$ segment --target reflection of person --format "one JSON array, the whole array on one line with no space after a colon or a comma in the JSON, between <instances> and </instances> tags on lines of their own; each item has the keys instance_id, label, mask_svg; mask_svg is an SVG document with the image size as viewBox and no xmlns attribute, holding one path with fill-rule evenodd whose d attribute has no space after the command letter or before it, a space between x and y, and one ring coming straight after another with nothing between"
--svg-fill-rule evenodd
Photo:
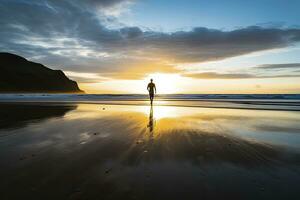
<instances>
[{"instance_id":1,"label":"reflection of person","mask_svg":"<svg viewBox=\"0 0 300 200\"><path fill-rule=\"evenodd\" d=\"M149 117L149 121L147 127L149 128L150 136L153 137L154 122L153 113L153 105L151 104Z\"/></svg>"},{"instance_id":2,"label":"reflection of person","mask_svg":"<svg viewBox=\"0 0 300 200\"><path fill-rule=\"evenodd\" d=\"M152 104L154 97L154 91L156 94L156 87L154 83L153 84L153 79L150 79L150 83L148 84L147 89L148 90L151 103Z\"/></svg>"}]
</instances>

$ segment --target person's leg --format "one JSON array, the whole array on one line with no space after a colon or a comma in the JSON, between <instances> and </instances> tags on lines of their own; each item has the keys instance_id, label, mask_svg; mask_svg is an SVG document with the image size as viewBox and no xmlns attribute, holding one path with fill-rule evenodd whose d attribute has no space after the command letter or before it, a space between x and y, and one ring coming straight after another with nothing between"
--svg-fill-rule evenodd
<instances>
[{"instance_id":1,"label":"person's leg","mask_svg":"<svg viewBox=\"0 0 300 200\"><path fill-rule=\"evenodd\" d=\"M152 105L154 94L152 93L150 93L150 99Z\"/></svg>"}]
</instances>

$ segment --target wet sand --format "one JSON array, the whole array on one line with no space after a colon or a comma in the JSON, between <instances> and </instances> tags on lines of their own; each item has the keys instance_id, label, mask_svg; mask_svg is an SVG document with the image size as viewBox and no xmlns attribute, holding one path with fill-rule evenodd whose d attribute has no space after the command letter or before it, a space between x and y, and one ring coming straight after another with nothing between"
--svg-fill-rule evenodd
<instances>
[{"instance_id":1,"label":"wet sand","mask_svg":"<svg viewBox=\"0 0 300 200\"><path fill-rule=\"evenodd\" d=\"M41 103L24 104L20 103L8 104L0 103L0 165L1 187L0 199L162 199L300 199L299 187L300 183L300 111L285 111L212 108L164 106L87 104Z\"/></svg>"}]
</instances>

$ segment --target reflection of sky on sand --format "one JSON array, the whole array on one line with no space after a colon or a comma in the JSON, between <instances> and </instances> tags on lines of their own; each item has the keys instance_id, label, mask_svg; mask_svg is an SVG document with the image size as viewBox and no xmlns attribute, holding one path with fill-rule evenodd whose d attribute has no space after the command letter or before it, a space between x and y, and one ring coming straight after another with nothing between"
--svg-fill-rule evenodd
<instances>
[{"instance_id":1,"label":"reflection of sky on sand","mask_svg":"<svg viewBox=\"0 0 300 200\"><path fill-rule=\"evenodd\" d=\"M182 129L189 129L214 133L230 134L233 135L252 139L269 143L274 143L280 145L288 145L292 147L299 147L300 139L299 135L300 131L300 126L299 122L300 116L299 112L285 111L275 111L253 110L198 108L165 106L153 106L152 118L155 123L155 128L158 132L156 136L167 130ZM151 110L151 106L108 105L80 104L75 112L69 112L64 116L64 120L77 120L109 118L116 118L115 120L120 122L120 120L124 123L129 122L133 120L136 126L141 126L140 129L146 124Z\"/></svg>"},{"instance_id":2,"label":"reflection of sky on sand","mask_svg":"<svg viewBox=\"0 0 300 200\"><path fill-rule=\"evenodd\" d=\"M299 171L300 162L299 155L299 112L196 108L161 106L136 106L114 105L80 104L72 110L65 112L63 116L45 119L41 121L29 121L26 126L18 127L14 129L0 129L0 175L4 181L0 185L7 197L32 197L30 192L34 187L35 193L41 200L44 194L49 194L48 199L67 199L69 193L73 195L73 187L80 191L79 198L91 199L101 193L102 197L129 199L134 196L138 199L153 199L164 198L181 199L185 198L196 199L203 197L219 198L231 194L235 194L239 197L252 197L249 199L282 198L288 194L295 197L298 193L295 188L300 180ZM7 192L13 189L20 193ZM70 191L66 195L63 191Z\"/></svg>"},{"instance_id":3,"label":"reflection of sky on sand","mask_svg":"<svg viewBox=\"0 0 300 200\"><path fill-rule=\"evenodd\" d=\"M94 132L100 135L107 135L104 137L122 137L133 140L139 137L148 131L152 132L154 138L159 138L164 134L168 134L183 130L182 134L187 130L191 130L199 133L227 135L244 139L251 139L257 142L269 143L292 148L298 148L300 141L300 126L299 122L300 116L300 112L247 110L229 109L196 108L182 107L160 106L153 106L152 111L150 106L103 105L89 104L79 104L76 110L67 113L61 118L54 118L38 123L33 123L22 129L11 130L15 135L23 135L17 132L37 132L56 133L49 135L31 135L40 139L42 144L50 144L45 140L57 140L61 139L64 144L76 141L77 135L80 141L86 143ZM33 145L40 144L33 140ZM9 130L4 131L6 134Z\"/></svg>"}]
</instances>

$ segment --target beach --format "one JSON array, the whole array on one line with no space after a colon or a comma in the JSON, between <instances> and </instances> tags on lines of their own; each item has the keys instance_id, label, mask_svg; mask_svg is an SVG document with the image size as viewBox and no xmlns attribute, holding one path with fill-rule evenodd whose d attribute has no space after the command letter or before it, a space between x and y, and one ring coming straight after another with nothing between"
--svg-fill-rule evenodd
<instances>
[{"instance_id":1,"label":"beach","mask_svg":"<svg viewBox=\"0 0 300 200\"><path fill-rule=\"evenodd\" d=\"M0 200L287 200L300 200L300 0L205 1L196 0L0 0Z\"/></svg>"},{"instance_id":2,"label":"beach","mask_svg":"<svg viewBox=\"0 0 300 200\"><path fill-rule=\"evenodd\" d=\"M204 103L179 101L181 103L164 100L156 101L151 107L148 101L96 101L26 101L18 99L14 101L0 103L0 161L1 191L0 198L4 200L13 199L299 199L300 169L300 115L297 102L284 102L278 105L252 104L236 104L232 102Z\"/></svg>"}]
</instances>

